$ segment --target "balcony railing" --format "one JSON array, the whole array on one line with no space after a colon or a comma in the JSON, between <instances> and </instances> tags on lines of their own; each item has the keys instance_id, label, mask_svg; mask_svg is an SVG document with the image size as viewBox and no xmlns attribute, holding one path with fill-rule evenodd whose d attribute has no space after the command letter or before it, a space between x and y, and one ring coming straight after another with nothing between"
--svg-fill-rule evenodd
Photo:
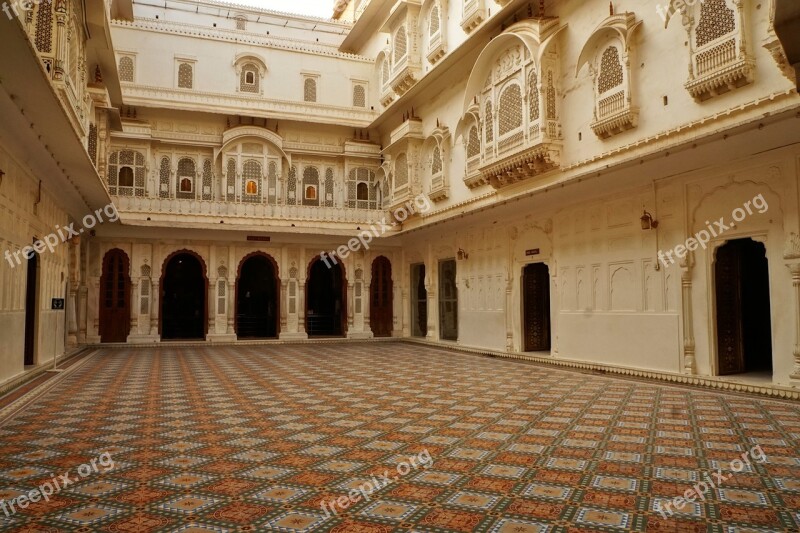
<instances>
[{"instance_id":1,"label":"balcony railing","mask_svg":"<svg viewBox=\"0 0 800 533\"><path fill-rule=\"evenodd\" d=\"M154 215L182 216L187 223L210 223L219 224L221 219L228 223L253 225L251 224L268 221L301 222L344 223L369 224L379 222L385 215L385 211L379 210L338 207L324 207L300 205L275 205L189 199L157 198L120 196L113 199L123 218L127 215L136 218L146 217L150 218Z\"/></svg>"},{"instance_id":2,"label":"balcony railing","mask_svg":"<svg viewBox=\"0 0 800 533\"><path fill-rule=\"evenodd\" d=\"M690 93L696 100L701 101L751 83L753 79L754 62L747 54L742 45L741 36L737 33L733 33L715 40L697 49L693 55L691 75L685 86Z\"/></svg>"}]
</instances>

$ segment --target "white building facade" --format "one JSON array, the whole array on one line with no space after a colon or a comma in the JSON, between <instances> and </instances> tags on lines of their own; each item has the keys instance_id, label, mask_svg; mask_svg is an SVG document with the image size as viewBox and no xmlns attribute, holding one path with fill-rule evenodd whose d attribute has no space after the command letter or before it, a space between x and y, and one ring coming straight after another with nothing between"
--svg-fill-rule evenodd
<instances>
[{"instance_id":1,"label":"white building facade","mask_svg":"<svg viewBox=\"0 0 800 533\"><path fill-rule=\"evenodd\" d=\"M800 384L800 143L800 101L773 27L773 2L729 0L668 4L620 0L609 6L576 1L411 0L338 2L335 21L314 19L208 1L167 0L163 5L107 3L102 17L84 14L78 5L44 2L7 23L34 48L26 68L36 67L61 108L60 146L14 138L10 127L3 126L0 195L5 248L16 251L108 204L118 215L30 262L3 261L0 327L4 336L1 382L79 346L109 343L288 341L328 338L406 338L564 364L681 379L733 380L780 389ZM23 125L24 106L4 81L3 106ZM52 298L65 298L66 310L50 310ZM80 145L83 157L66 160L64 155ZM45 53L48 22L53 46Z\"/></svg>"}]
</instances>

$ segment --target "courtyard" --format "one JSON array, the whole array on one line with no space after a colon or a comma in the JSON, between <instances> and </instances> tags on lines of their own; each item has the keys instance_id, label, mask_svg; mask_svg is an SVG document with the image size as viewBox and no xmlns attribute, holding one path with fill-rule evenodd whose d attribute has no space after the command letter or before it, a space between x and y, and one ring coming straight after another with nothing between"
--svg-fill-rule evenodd
<instances>
[{"instance_id":1,"label":"courtyard","mask_svg":"<svg viewBox=\"0 0 800 533\"><path fill-rule=\"evenodd\" d=\"M519 361L496 359L404 342L333 343L209 347L167 344L151 348L107 348L72 360L66 371L0 402L0 496L4 501L0 529L10 531L329 531L333 532L568 531L797 531L800 527L800 407L794 403L566 371ZM19 499L37 489L48 497Z\"/></svg>"}]
</instances>

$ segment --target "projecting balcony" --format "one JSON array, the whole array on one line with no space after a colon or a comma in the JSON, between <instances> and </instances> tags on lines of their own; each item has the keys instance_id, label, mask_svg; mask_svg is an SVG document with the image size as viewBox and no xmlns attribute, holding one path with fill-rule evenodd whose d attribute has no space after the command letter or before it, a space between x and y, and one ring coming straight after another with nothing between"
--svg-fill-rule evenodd
<instances>
[{"instance_id":1,"label":"projecting balcony","mask_svg":"<svg viewBox=\"0 0 800 533\"><path fill-rule=\"evenodd\" d=\"M599 137L604 139L616 134L636 127L638 120L638 109L632 107L626 98L624 89L617 93L603 98L598 102L595 119L590 125L595 134Z\"/></svg>"},{"instance_id":2,"label":"projecting balcony","mask_svg":"<svg viewBox=\"0 0 800 533\"><path fill-rule=\"evenodd\" d=\"M368 226L381 220L387 214L381 210L331 207L281 205L268 205L264 203L252 203L185 199L118 196L112 198L125 224L194 228L229 228L259 230L290 229L294 232L305 233L351 234L357 226Z\"/></svg>"},{"instance_id":3,"label":"projecting balcony","mask_svg":"<svg viewBox=\"0 0 800 533\"><path fill-rule=\"evenodd\" d=\"M468 0L463 7L463 15L461 25L462 29L467 33L469 33L483 22L486 18L486 11L483 0Z\"/></svg>"},{"instance_id":4,"label":"projecting balcony","mask_svg":"<svg viewBox=\"0 0 800 533\"><path fill-rule=\"evenodd\" d=\"M399 59L393 66L392 71L392 75L390 81L390 86L398 96L402 96L406 92L415 84L420 77L421 73L421 66L415 61L413 61L407 53L403 58Z\"/></svg>"},{"instance_id":5,"label":"projecting balcony","mask_svg":"<svg viewBox=\"0 0 800 533\"><path fill-rule=\"evenodd\" d=\"M446 54L446 49L444 40L442 36L442 31L438 30L430 39L427 56L428 61L432 64L434 64Z\"/></svg>"},{"instance_id":6,"label":"projecting balcony","mask_svg":"<svg viewBox=\"0 0 800 533\"><path fill-rule=\"evenodd\" d=\"M555 120L538 120L530 125L527 131L520 127L496 138L495 142L487 143L480 164L481 181L490 183L494 188L499 188L552 171L560 166L561 147L559 125ZM467 179L470 179L470 159L467 163ZM472 181L477 185L481 182L474 177Z\"/></svg>"},{"instance_id":7,"label":"projecting balcony","mask_svg":"<svg viewBox=\"0 0 800 533\"><path fill-rule=\"evenodd\" d=\"M739 35L730 35L720 38L699 48L693 55L691 76L684 86L696 101L704 101L737 88L750 84L753 80L754 61L745 53Z\"/></svg>"},{"instance_id":8,"label":"projecting balcony","mask_svg":"<svg viewBox=\"0 0 800 533\"><path fill-rule=\"evenodd\" d=\"M437 174L432 176L429 197L432 201L437 202L449 198L449 186L447 186L443 171Z\"/></svg>"}]
</instances>

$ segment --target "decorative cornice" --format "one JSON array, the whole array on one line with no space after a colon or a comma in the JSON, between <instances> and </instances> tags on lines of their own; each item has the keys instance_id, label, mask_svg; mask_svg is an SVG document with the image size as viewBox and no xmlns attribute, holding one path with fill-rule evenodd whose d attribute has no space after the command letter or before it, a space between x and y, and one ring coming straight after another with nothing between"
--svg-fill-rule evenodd
<instances>
[{"instance_id":1,"label":"decorative cornice","mask_svg":"<svg viewBox=\"0 0 800 533\"><path fill-rule=\"evenodd\" d=\"M213 111L222 114L239 115L246 111L252 114L276 119L331 124L362 128L366 128L378 113L366 109L296 101L298 102L264 98L257 95L219 93L132 84L123 84L123 93L126 103L132 106L170 107L174 109L203 112Z\"/></svg>"},{"instance_id":2,"label":"decorative cornice","mask_svg":"<svg viewBox=\"0 0 800 533\"><path fill-rule=\"evenodd\" d=\"M112 21L111 26L115 27L182 35L192 37L231 42L238 44L249 44L271 48L326 56L373 64L373 59L355 54L340 52L337 46L286 37L276 38L269 38L262 35L240 30L231 30L219 28L209 28L193 24L146 18L138 18L132 22L116 20Z\"/></svg>"}]
</instances>

